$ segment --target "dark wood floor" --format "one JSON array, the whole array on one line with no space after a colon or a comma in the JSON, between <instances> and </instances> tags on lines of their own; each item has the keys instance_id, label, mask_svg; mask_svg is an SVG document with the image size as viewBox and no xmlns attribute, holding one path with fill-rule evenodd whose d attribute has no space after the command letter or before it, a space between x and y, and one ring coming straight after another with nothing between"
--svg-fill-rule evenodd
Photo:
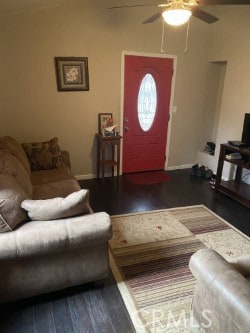
<instances>
[{"instance_id":1,"label":"dark wood floor","mask_svg":"<svg viewBox=\"0 0 250 333\"><path fill-rule=\"evenodd\" d=\"M80 286L66 290L28 299L2 306L0 310L0 333L20 333L24 332L47 333L93 333L97 332L110 333L129 333L134 331L130 320L118 290L111 272L102 289L91 284ZM190 175L190 170L170 171L171 180L165 183L149 185L135 185L128 182L125 177L120 177L117 185L116 179L108 178L103 182L95 180L80 181L81 187L90 189L90 202L94 211L107 211L110 215L192 205L203 204L246 234L250 236L250 210L241 205L222 194L216 193L211 189L208 181L198 177Z\"/></svg>"}]
</instances>

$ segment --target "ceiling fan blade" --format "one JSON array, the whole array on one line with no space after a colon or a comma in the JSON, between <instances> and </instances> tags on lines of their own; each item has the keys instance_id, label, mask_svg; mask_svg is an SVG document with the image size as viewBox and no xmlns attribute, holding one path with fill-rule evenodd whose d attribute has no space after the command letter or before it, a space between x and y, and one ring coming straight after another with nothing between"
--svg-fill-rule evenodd
<instances>
[{"instance_id":1,"label":"ceiling fan blade","mask_svg":"<svg viewBox=\"0 0 250 333\"><path fill-rule=\"evenodd\" d=\"M162 16L162 12L159 12L155 14L144 21L143 24L146 24L151 23L158 19Z\"/></svg>"},{"instance_id":2,"label":"ceiling fan blade","mask_svg":"<svg viewBox=\"0 0 250 333\"><path fill-rule=\"evenodd\" d=\"M219 20L216 16L210 14L202 10L197 7L193 7L195 8L192 8L192 15L204 21L209 24L213 23Z\"/></svg>"},{"instance_id":3,"label":"ceiling fan blade","mask_svg":"<svg viewBox=\"0 0 250 333\"><path fill-rule=\"evenodd\" d=\"M217 0L199 0L198 2L200 6L220 5L246 5L250 4L250 0Z\"/></svg>"}]
</instances>

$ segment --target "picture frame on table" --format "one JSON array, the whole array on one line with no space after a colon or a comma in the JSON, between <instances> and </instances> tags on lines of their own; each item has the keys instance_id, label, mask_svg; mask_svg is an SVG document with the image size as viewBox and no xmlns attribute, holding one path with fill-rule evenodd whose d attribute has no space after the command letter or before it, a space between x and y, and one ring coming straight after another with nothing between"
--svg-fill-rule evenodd
<instances>
[{"instance_id":1,"label":"picture frame on table","mask_svg":"<svg viewBox=\"0 0 250 333\"><path fill-rule=\"evenodd\" d=\"M88 61L88 57L54 57L56 75L57 87L58 91L89 91L89 80Z\"/></svg>"},{"instance_id":2,"label":"picture frame on table","mask_svg":"<svg viewBox=\"0 0 250 333\"><path fill-rule=\"evenodd\" d=\"M111 119L113 119L113 117L112 113L99 113L98 116L98 133L100 134L104 133L105 128L109 126L110 120Z\"/></svg>"}]
</instances>

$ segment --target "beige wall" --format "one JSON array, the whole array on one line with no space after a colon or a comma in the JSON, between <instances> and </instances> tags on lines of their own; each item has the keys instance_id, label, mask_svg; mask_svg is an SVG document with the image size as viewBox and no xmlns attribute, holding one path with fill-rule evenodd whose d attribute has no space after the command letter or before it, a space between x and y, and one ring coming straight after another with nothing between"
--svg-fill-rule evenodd
<instances>
[{"instance_id":1,"label":"beige wall","mask_svg":"<svg viewBox=\"0 0 250 333\"><path fill-rule=\"evenodd\" d=\"M216 172L220 145L230 140L241 140L244 115L246 113L250 113L250 62L249 58L250 46L250 6L222 6L217 8L216 14L220 17L220 21L211 27L211 43L209 51L209 61L227 61L224 69L225 73L220 73L224 75L224 84L221 95L219 115L216 113L217 133L215 140L217 149L213 161L214 169ZM225 168L224 177L228 178L231 173L229 168ZM231 168L232 165L227 166Z\"/></svg>"},{"instance_id":2,"label":"beige wall","mask_svg":"<svg viewBox=\"0 0 250 333\"><path fill-rule=\"evenodd\" d=\"M58 136L61 147L70 151L73 171L76 175L91 175L95 173L96 144L94 138L97 128L97 118L99 112L113 112L116 123L120 121L121 54L123 50L154 53L160 52L162 21L147 25L140 23L152 14L152 7L111 11L106 9L112 1L84 0L58 0L53 2L54 7L2 16L0 22L0 42L1 48L0 75L0 89L1 93L0 104L0 135L11 135L23 142L49 139L54 136ZM211 46L209 34L212 27L192 17L189 34L188 52L184 53L186 32L184 28L172 29L166 28L164 48L169 54L177 55L177 67L174 103L177 107L177 113L173 114L169 152L169 167L188 165L196 162L197 152L201 148L206 96L206 79L209 68L208 50ZM89 60L90 92L57 92L53 60L55 56L86 56ZM220 138L223 142L231 117L237 129L227 133L231 137L239 134L242 119L235 119L235 111L241 116L248 106L243 98L249 99L248 86L242 85L242 96L231 102L225 98L233 97L243 75L247 77L245 67L242 62L248 62L247 56L238 56L240 49L234 56L235 65L229 68L222 108L228 112L227 123L223 124L223 115L220 119L220 126L224 134L220 134ZM211 59L215 53L216 44L221 42L215 33ZM228 54L224 52L220 55L216 54L224 59ZM245 39L250 35L245 33ZM238 65L242 70L238 71Z\"/></svg>"},{"instance_id":3,"label":"beige wall","mask_svg":"<svg viewBox=\"0 0 250 333\"><path fill-rule=\"evenodd\" d=\"M250 6L243 6L243 8L238 7L234 9L230 7L219 14L223 17L223 24L218 25L217 29L213 28L212 43L210 51L210 59L223 60L227 60L227 65L221 109L218 128L217 143L227 142L229 140L240 140L241 138L244 113L250 113L250 60L249 56L250 48Z\"/></svg>"}]
</instances>

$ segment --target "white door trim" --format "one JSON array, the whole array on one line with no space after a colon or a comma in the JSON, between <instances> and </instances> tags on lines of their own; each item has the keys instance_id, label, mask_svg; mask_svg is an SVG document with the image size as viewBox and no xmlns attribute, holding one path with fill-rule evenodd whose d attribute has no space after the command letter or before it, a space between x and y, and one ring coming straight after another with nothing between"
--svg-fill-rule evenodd
<instances>
[{"instance_id":1,"label":"white door trim","mask_svg":"<svg viewBox=\"0 0 250 333\"><path fill-rule=\"evenodd\" d=\"M127 55L142 56L147 57L166 58L173 59L173 63L174 71L172 79L171 87L171 91L169 111L170 118L168 124L167 138L166 151L166 158L165 165L164 169L167 170L168 164L169 155L170 147L170 142L172 123L172 116L174 97L175 83L177 63L177 56L173 55L166 54L150 53L140 52L126 51L122 51L121 62L121 92L120 115L120 133L122 137L123 135L123 121L124 107L123 109L124 103L124 87L125 69L124 64L125 66L125 56ZM123 145L121 145L121 161L123 161ZM121 167L120 174L122 174L122 162L120 163Z\"/></svg>"}]
</instances>

